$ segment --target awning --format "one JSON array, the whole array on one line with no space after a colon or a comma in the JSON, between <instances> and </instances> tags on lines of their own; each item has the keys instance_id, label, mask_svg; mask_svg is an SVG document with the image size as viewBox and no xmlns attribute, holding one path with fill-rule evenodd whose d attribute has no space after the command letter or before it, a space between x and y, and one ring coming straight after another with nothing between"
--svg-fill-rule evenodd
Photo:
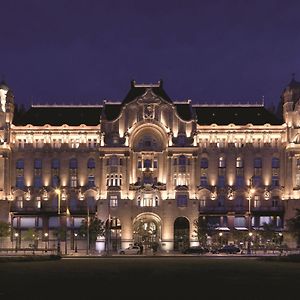
<instances>
[{"instance_id":1,"label":"awning","mask_svg":"<svg viewBox=\"0 0 300 300\"><path fill-rule=\"evenodd\" d=\"M217 227L216 230L225 231L229 231L231 230L227 227Z\"/></svg>"},{"instance_id":2,"label":"awning","mask_svg":"<svg viewBox=\"0 0 300 300\"><path fill-rule=\"evenodd\" d=\"M248 230L248 228L244 227L235 227L236 230Z\"/></svg>"}]
</instances>

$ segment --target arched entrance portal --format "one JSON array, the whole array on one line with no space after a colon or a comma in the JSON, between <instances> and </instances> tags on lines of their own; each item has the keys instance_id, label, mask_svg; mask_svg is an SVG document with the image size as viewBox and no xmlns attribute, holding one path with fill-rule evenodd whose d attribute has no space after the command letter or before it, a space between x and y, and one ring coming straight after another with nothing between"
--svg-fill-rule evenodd
<instances>
[{"instance_id":1,"label":"arched entrance portal","mask_svg":"<svg viewBox=\"0 0 300 300\"><path fill-rule=\"evenodd\" d=\"M133 235L134 243L142 244L145 250L150 249L155 245L159 245L161 238L161 220L156 214L150 213L142 213L135 218L133 222Z\"/></svg>"},{"instance_id":2,"label":"arched entrance portal","mask_svg":"<svg viewBox=\"0 0 300 300\"><path fill-rule=\"evenodd\" d=\"M174 223L174 250L179 251L189 246L189 222L187 218L183 217L177 217Z\"/></svg>"}]
</instances>

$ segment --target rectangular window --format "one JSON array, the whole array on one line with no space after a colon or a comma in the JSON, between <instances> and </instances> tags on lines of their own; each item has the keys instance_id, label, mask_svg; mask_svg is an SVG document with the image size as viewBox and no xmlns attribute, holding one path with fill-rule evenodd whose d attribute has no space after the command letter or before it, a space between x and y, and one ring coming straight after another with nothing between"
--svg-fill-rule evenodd
<instances>
[{"instance_id":1,"label":"rectangular window","mask_svg":"<svg viewBox=\"0 0 300 300\"><path fill-rule=\"evenodd\" d=\"M236 175L239 176L244 176L244 168L236 168Z\"/></svg>"},{"instance_id":2,"label":"rectangular window","mask_svg":"<svg viewBox=\"0 0 300 300\"><path fill-rule=\"evenodd\" d=\"M41 197L36 197L36 207L39 209L41 209L42 205Z\"/></svg>"},{"instance_id":3,"label":"rectangular window","mask_svg":"<svg viewBox=\"0 0 300 300\"><path fill-rule=\"evenodd\" d=\"M23 207L23 197L22 196L18 196L17 199L17 207L20 209L24 208Z\"/></svg>"},{"instance_id":4,"label":"rectangular window","mask_svg":"<svg viewBox=\"0 0 300 300\"><path fill-rule=\"evenodd\" d=\"M279 177L277 176L272 176L272 186L275 187L279 187Z\"/></svg>"},{"instance_id":5,"label":"rectangular window","mask_svg":"<svg viewBox=\"0 0 300 300\"><path fill-rule=\"evenodd\" d=\"M273 197L272 200L272 208L277 208L279 205L279 198L277 197Z\"/></svg>"},{"instance_id":6,"label":"rectangular window","mask_svg":"<svg viewBox=\"0 0 300 300\"><path fill-rule=\"evenodd\" d=\"M254 168L262 168L262 159L260 158L255 158L254 161Z\"/></svg>"},{"instance_id":7,"label":"rectangular window","mask_svg":"<svg viewBox=\"0 0 300 300\"><path fill-rule=\"evenodd\" d=\"M261 205L260 197L256 195L255 197L254 195L254 208L259 208Z\"/></svg>"},{"instance_id":8,"label":"rectangular window","mask_svg":"<svg viewBox=\"0 0 300 300\"><path fill-rule=\"evenodd\" d=\"M224 157L220 157L219 160L219 162L218 167L221 168L225 168L226 166L226 161Z\"/></svg>"},{"instance_id":9,"label":"rectangular window","mask_svg":"<svg viewBox=\"0 0 300 300\"><path fill-rule=\"evenodd\" d=\"M88 178L88 187L94 187L95 185L95 179L94 175L89 175Z\"/></svg>"},{"instance_id":10,"label":"rectangular window","mask_svg":"<svg viewBox=\"0 0 300 300\"><path fill-rule=\"evenodd\" d=\"M60 183L59 176L55 175L53 175L52 178L52 187L57 188L55 187L59 187Z\"/></svg>"},{"instance_id":11,"label":"rectangular window","mask_svg":"<svg viewBox=\"0 0 300 300\"><path fill-rule=\"evenodd\" d=\"M225 205L225 197L224 196L220 196L219 198L218 196L218 203L217 201L218 207L224 207Z\"/></svg>"},{"instance_id":12,"label":"rectangular window","mask_svg":"<svg viewBox=\"0 0 300 300\"><path fill-rule=\"evenodd\" d=\"M137 165L138 169L142 169L142 160L139 159Z\"/></svg>"},{"instance_id":13,"label":"rectangular window","mask_svg":"<svg viewBox=\"0 0 300 300\"><path fill-rule=\"evenodd\" d=\"M34 179L34 187L38 189L42 187L42 177L40 176L35 176Z\"/></svg>"},{"instance_id":14,"label":"rectangular window","mask_svg":"<svg viewBox=\"0 0 300 300\"><path fill-rule=\"evenodd\" d=\"M177 195L176 199L177 201L177 207L187 207L188 202L188 198L187 195Z\"/></svg>"},{"instance_id":15,"label":"rectangular window","mask_svg":"<svg viewBox=\"0 0 300 300\"><path fill-rule=\"evenodd\" d=\"M145 193L139 203L141 207L154 207L158 205L158 202L154 201L157 199L154 199L154 195L150 193Z\"/></svg>"},{"instance_id":16,"label":"rectangular window","mask_svg":"<svg viewBox=\"0 0 300 300\"><path fill-rule=\"evenodd\" d=\"M235 204L236 202L236 207L239 208L243 208L244 204L244 198L242 196L238 196L237 198L236 196Z\"/></svg>"},{"instance_id":17,"label":"rectangular window","mask_svg":"<svg viewBox=\"0 0 300 300\"><path fill-rule=\"evenodd\" d=\"M225 187L225 177L223 176L219 176L218 179L218 187L222 187L221 188Z\"/></svg>"},{"instance_id":18,"label":"rectangular window","mask_svg":"<svg viewBox=\"0 0 300 300\"><path fill-rule=\"evenodd\" d=\"M218 171L218 175L221 176L225 176L226 174L226 168L219 168Z\"/></svg>"},{"instance_id":19,"label":"rectangular window","mask_svg":"<svg viewBox=\"0 0 300 300\"><path fill-rule=\"evenodd\" d=\"M42 160L40 159L35 159L34 162L34 168L37 169L42 169Z\"/></svg>"},{"instance_id":20,"label":"rectangular window","mask_svg":"<svg viewBox=\"0 0 300 300\"><path fill-rule=\"evenodd\" d=\"M78 176L75 175L71 176L70 182L70 186L73 187L77 187L77 177Z\"/></svg>"},{"instance_id":21,"label":"rectangular window","mask_svg":"<svg viewBox=\"0 0 300 300\"><path fill-rule=\"evenodd\" d=\"M201 158L200 167L200 168L207 169L208 167L208 159L204 158L202 160Z\"/></svg>"},{"instance_id":22,"label":"rectangular window","mask_svg":"<svg viewBox=\"0 0 300 300\"><path fill-rule=\"evenodd\" d=\"M244 177L242 176L237 176L236 179L236 186L240 188L244 186Z\"/></svg>"},{"instance_id":23,"label":"rectangular window","mask_svg":"<svg viewBox=\"0 0 300 300\"><path fill-rule=\"evenodd\" d=\"M23 189L24 187L24 176L17 176L16 179L16 187L20 189Z\"/></svg>"},{"instance_id":24,"label":"rectangular window","mask_svg":"<svg viewBox=\"0 0 300 300\"><path fill-rule=\"evenodd\" d=\"M205 207L206 205L206 200L204 199L200 199L199 204L200 207Z\"/></svg>"},{"instance_id":25,"label":"rectangular window","mask_svg":"<svg viewBox=\"0 0 300 300\"><path fill-rule=\"evenodd\" d=\"M261 176L255 175L257 176L253 176L253 181L252 182L254 186L258 186L261 185L262 180Z\"/></svg>"},{"instance_id":26,"label":"rectangular window","mask_svg":"<svg viewBox=\"0 0 300 300\"><path fill-rule=\"evenodd\" d=\"M206 176L201 176L200 181L200 186L203 187L207 187L208 185L208 181Z\"/></svg>"},{"instance_id":27,"label":"rectangular window","mask_svg":"<svg viewBox=\"0 0 300 300\"><path fill-rule=\"evenodd\" d=\"M117 207L118 205L118 196L116 195L111 195L110 198L110 207Z\"/></svg>"},{"instance_id":28,"label":"rectangular window","mask_svg":"<svg viewBox=\"0 0 300 300\"><path fill-rule=\"evenodd\" d=\"M273 217L271 216L260 216L259 219L259 226L263 226L265 224L272 224L273 222Z\"/></svg>"},{"instance_id":29,"label":"rectangular window","mask_svg":"<svg viewBox=\"0 0 300 300\"><path fill-rule=\"evenodd\" d=\"M245 217L235 217L234 220L234 227L245 227L246 225L246 221Z\"/></svg>"}]
</instances>

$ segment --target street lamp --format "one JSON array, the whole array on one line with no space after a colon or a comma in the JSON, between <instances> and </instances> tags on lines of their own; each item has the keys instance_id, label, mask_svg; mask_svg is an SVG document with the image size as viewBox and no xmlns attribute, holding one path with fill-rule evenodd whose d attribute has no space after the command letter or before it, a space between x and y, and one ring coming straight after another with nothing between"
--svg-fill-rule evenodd
<instances>
[{"instance_id":1,"label":"street lamp","mask_svg":"<svg viewBox=\"0 0 300 300\"><path fill-rule=\"evenodd\" d=\"M247 254L251 254L251 247L252 237L253 233L251 232L249 232L248 235L248 241Z\"/></svg>"},{"instance_id":2,"label":"street lamp","mask_svg":"<svg viewBox=\"0 0 300 300\"><path fill-rule=\"evenodd\" d=\"M75 245L75 253L77 253L77 239L78 233L74 233Z\"/></svg>"},{"instance_id":3,"label":"street lamp","mask_svg":"<svg viewBox=\"0 0 300 300\"><path fill-rule=\"evenodd\" d=\"M249 236L247 247L247 253L250 254L251 252L251 238L252 234L251 229L251 201L252 197L255 192L255 189L253 187L253 181L252 176L250 180L250 185L248 197L248 238Z\"/></svg>"},{"instance_id":4,"label":"street lamp","mask_svg":"<svg viewBox=\"0 0 300 300\"><path fill-rule=\"evenodd\" d=\"M49 234L46 232L44 233L45 245L45 252L47 252L48 246L48 238Z\"/></svg>"},{"instance_id":5,"label":"street lamp","mask_svg":"<svg viewBox=\"0 0 300 300\"><path fill-rule=\"evenodd\" d=\"M55 189L55 193L57 194L58 200L58 212L57 210L59 221L59 227L57 239L57 254L59 255L61 254L60 243L61 237L60 239L61 232L61 228L60 224L61 226L60 214L61 208L60 204L61 200L61 193L60 189L56 188L58 189Z\"/></svg>"},{"instance_id":6,"label":"street lamp","mask_svg":"<svg viewBox=\"0 0 300 300\"><path fill-rule=\"evenodd\" d=\"M16 253L18 250L18 241L19 233L15 232L14 235L16 239L15 250Z\"/></svg>"},{"instance_id":7,"label":"street lamp","mask_svg":"<svg viewBox=\"0 0 300 300\"><path fill-rule=\"evenodd\" d=\"M219 233L220 241L220 246L222 246L222 239L223 233L221 232Z\"/></svg>"}]
</instances>

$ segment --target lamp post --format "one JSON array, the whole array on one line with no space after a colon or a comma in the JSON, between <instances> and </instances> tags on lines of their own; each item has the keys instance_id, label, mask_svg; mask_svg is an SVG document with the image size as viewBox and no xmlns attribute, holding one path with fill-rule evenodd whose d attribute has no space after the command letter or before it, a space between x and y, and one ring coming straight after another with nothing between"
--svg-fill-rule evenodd
<instances>
[{"instance_id":1,"label":"lamp post","mask_svg":"<svg viewBox=\"0 0 300 300\"><path fill-rule=\"evenodd\" d=\"M60 189L56 188L58 189L55 189L55 193L57 194L58 200L58 212L57 210L59 221L59 227L57 239L57 254L59 255L61 254L61 250L60 245L61 239L60 234L61 236L61 228L60 224L61 226L60 214L61 206L60 208L61 197L61 193Z\"/></svg>"},{"instance_id":2,"label":"lamp post","mask_svg":"<svg viewBox=\"0 0 300 300\"><path fill-rule=\"evenodd\" d=\"M19 251L18 250L18 241L19 233L15 232L14 235L16 240L15 247L15 252Z\"/></svg>"},{"instance_id":3,"label":"lamp post","mask_svg":"<svg viewBox=\"0 0 300 300\"><path fill-rule=\"evenodd\" d=\"M66 210L66 218L65 223L66 221L65 226L65 253L67 256L67 243L68 233L67 235L68 231L68 223L70 215L70 212L67 205Z\"/></svg>"},{"instance_id":4,"label":"lamp post","mask_svg":"<svg viewBox=\"0 0 300 300\"><path fill-rule=\"evenodd\" d=\"M250 185L248 197L248 237L247 250L247 254L251 254L251 242L252 238L251 238L253 234L252 235L251 228L251 203L252 197L255 192L255 189L253 187L253 175L250 179Z\"/></svg>"},{"instance_id":5,"label":"lamp post","mask_svg":"<svg viewBox=\"0 0 300 300\"><path fill-rule=\"evenodd\" d=\"M221 231L219 234L220 242L220 246L222 246L222 239L223 233Z\"/></svg>"},{"instance_id":6,"label":"lamp post","mask_svg":"<svg viewBox=\"0 0 300 300\"><path fill-rule=\"evenodd\" d=\"M108 199L108 218L107 229L106 227L107 231L107 255L111 254L110 253L111 237L111 223L110 206L110 199Z\"/></svg>"},{"instance_id":7,"label":"lamp post","mask_svg":"<svg viewBox=\"0 0 300 300\"><path fill-rule=\"evenodd\" d=\"M48 238L49 234L46 232L44 233L45 247L45 253L47 253L48 247Z\"/></svg>"},{"instance_id":8,"label":"lamp post","mask_svg":"<svg viewBox=\"0 0 300 300\"><path fill-rule=\"evenodd\" d=\"M77 253L77 239L78 233L74 233L75 245L75 253Z\"/></svg>"}]
</instances>

